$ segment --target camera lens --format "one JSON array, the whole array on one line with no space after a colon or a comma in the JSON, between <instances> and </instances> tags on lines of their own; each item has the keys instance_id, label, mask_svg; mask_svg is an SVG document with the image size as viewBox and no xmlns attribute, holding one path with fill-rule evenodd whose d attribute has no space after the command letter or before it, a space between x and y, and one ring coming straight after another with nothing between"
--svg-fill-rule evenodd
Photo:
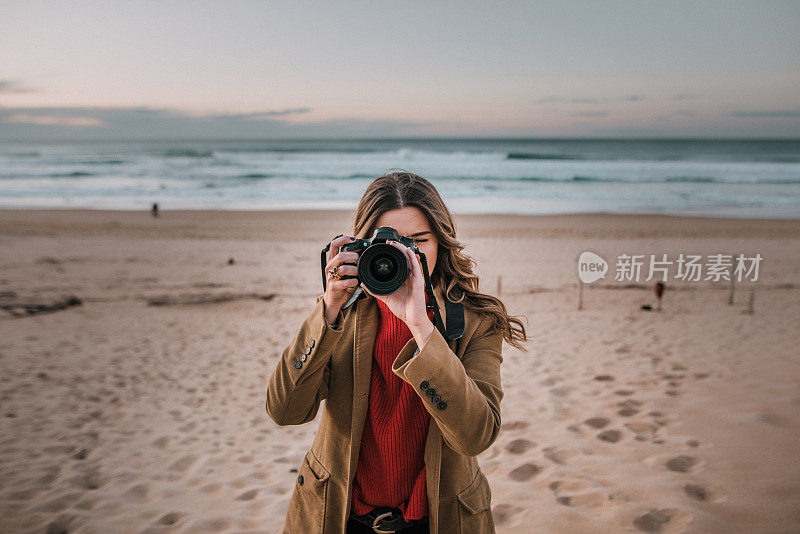
<instances>
[{"instance_id":1,"label":"camera lens","mask_svg":"<svg viewBox=\"0 0 800 534\"><path fill-rule=\"evenodd\" d=\"M373 294L384 295L392 294L404 284L409 272L408 264L405 256L401 250L387 243L378 243L368 246L361 255L358 262L358 276L362 282Z\"/></svg>"},{"instance_id":2,"label":"camera lens","mask_svg":"<svg viewBox=\"0 0 800 534\"><path fill-rule=\"evenodd\" d=\"M370 267L371 274L378 280L385 282L391 280L395 273L397 266L387 255L382 257L377 257L371 262Z\"/></svg>"}]
</instances>

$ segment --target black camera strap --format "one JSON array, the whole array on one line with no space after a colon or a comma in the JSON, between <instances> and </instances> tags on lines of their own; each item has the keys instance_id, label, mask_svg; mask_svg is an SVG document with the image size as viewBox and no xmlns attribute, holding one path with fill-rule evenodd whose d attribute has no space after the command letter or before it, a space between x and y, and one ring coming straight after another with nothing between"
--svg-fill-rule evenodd
<instances>
[{"instance_id":1,"label":"black camera strap","mask_svg":"<svg viewBox=\"0 0 800 534\"><path fill-rule=\"evenodd\" d=\"M454 303L449 300L445 294L444 299L446 311L447 323L445 328L433 290L433 286L429 276L426 255L420 251L419 252L425 283L425 290L428 297L427 308L434 308L435 324L445 339L451 341L462 337L464 329L464 312L462 303Z\"/></svg>"},{"instance_id":2,"label":"black camera strap","mask_svg":"<svg viewBox=\"0 0 800 534\"><path fill-rule=\"evenodd\" d=\"M325 269L327 265L327 253L330 248L330 242L321 250L321 263L322 281L323 291L327 290L326 289L326 274ZM344 234L339 234L332 239L331 242L337 238L342 236Z\"/></svg>"}]
</instances>

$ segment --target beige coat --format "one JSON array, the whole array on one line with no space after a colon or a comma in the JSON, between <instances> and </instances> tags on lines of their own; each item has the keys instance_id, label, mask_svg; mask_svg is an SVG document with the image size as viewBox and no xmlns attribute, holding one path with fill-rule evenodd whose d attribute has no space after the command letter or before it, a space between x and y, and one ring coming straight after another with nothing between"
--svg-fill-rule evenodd
<instances>
[{"instance_id":1,"label":"beige coat","mask_svg":"<svg viewBox=\"0 0 800 534\"><path fill-rule=\"evenodd\" d=\"M352 485L359 456L360 441L367 411L373 349L379 321L376 298L367 295L339 313L335 328L325 321L323 295L316 296L316 304L281 357L269 380L266 395L266 412L279 426L307 423L316 417L322 400L326 401L313 443L299 467L284 526L284 533L332 534L344 533L351 506ZM431 534L478 534L494 532L490 487L475 458L496 440L501 426L500 403L504 393L501 388L502 334L498 331L487 333L489 321L470 310L464 309L464 334L460 339L447 342L437 328L419 351L413 336L404 346L392 365L393 372L415 388L431 416L425 451L430 529ZM446 322L444 302L440 289L436 288L435 294L442 318Z\"/></svg>"}]
</instances>

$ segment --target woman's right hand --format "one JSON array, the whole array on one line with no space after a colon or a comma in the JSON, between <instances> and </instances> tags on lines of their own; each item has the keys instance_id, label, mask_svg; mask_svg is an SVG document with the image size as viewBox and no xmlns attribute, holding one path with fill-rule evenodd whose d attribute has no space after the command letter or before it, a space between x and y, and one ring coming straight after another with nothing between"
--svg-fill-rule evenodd
<instances>
[{"instance_id":1,"label":"woman's right hand","mask_svg":"<svg viewBox=\"0 0 800 534\"><path fill-rule=\"evenodd\" d=\"M324 297L326 321L329 325L333 325L342 306L350 296L344 289L358 286L357 269L356 265L344 265L344 263L357 263L360 254L350 251L343 251L339 252L339 248L356 240L353 236L343 235L332 241L326 255L327 263L325 268L326 286ZM333 279L329 271L335 267L339 267L337 271L339 275L353 276L353 278L343 279Z\"/></svg>"}]
</instances>

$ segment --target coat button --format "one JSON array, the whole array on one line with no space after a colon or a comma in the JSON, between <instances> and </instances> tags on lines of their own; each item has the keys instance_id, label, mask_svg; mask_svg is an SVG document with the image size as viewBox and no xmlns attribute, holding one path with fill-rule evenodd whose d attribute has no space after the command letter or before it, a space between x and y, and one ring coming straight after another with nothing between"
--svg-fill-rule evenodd
<instances>
[{"instance_id":1,"label":"coat button","mask_svg":"<svg viewBox=\"0 0 800 534\"><path fill-rule=\"evenodd\" d=\"M426 394L430 397L433 397L436 393L435 388L431 387L430 387L426 390Z\"/></svg>"},{"instance_id":2,"label":"coat button","mask_svg":"<svg viewBox=\"0 0 800 534\"><path fill-rule=\"evenodd\" d=\"M294 363L294 367L297 369L299 369L301 368L303 364L300 360L296 360Z\"/></svg>"},{"instance_id":3,"label":"coat button","mask_svg":"<svg viewBox=\"0 0 800 534\"><path fill-rule=\"evenodd\" d=\"M304 355L309 355L312 349L311 350L311 346L310 346L305 349Z\"/></svg>"},{"instance_id":4,"label":"coat button","mask_svg":"<svg viewBox=\"0 0 800 534\"><path fill-rule=\"evenodd\" d=\"M308 355L305 354L301 355L300 359L303 363L304 362L307 360L307 356Z\"/></svg>"},{"instance_id":5,"label":"coat button","mask_svg":"<svg viewBox=\"0 0 800 534\"><path fill-rule=\"evenodd\" d=\"M313 339L311 339L310 343L309 348L313 348L315 344L315 340Z\"/></svg>"},{"instance_id":6,"label":"coat button","mask_svg":"<svg viewBox=\"0 0 800 534\"><path fill-rule=\"evenodd\" d=\"M441 410L442 410L446 409L447 405L447 403L443 401L437 404L437 408Z\"/></svg>"},{"instance_id":7,"label":"coat button","mask_svg":"<svg viewBox=\"0 0 800 534\"><path fill-rule=\"evenodd\" d=\"M438 404L441 400L441 397L438 395L434 395L431 400L432 400L432 402L438 405Z\"/></svg>"},{"instance_id":8,"label":"coat button","mask_svg":"<svg viewBox=\"0 0 800 534\"><path fill-rule=\"evenodd\" d=\"M420 387L423 391L427 390L429 388L429 384L427 381L423 381L422 383L421 381Z\"/></svg>"},{"instance_id":9,"label":"coat button","mask_svg":"<svg viewBox=\"0 0 800 534\"><path fill-rule=\"evenodd\" d=\"M302 474L301 474L299 475L298 476L298 483L299 485L303 485L304 481Z\"/></svg>"}]
</instances>

